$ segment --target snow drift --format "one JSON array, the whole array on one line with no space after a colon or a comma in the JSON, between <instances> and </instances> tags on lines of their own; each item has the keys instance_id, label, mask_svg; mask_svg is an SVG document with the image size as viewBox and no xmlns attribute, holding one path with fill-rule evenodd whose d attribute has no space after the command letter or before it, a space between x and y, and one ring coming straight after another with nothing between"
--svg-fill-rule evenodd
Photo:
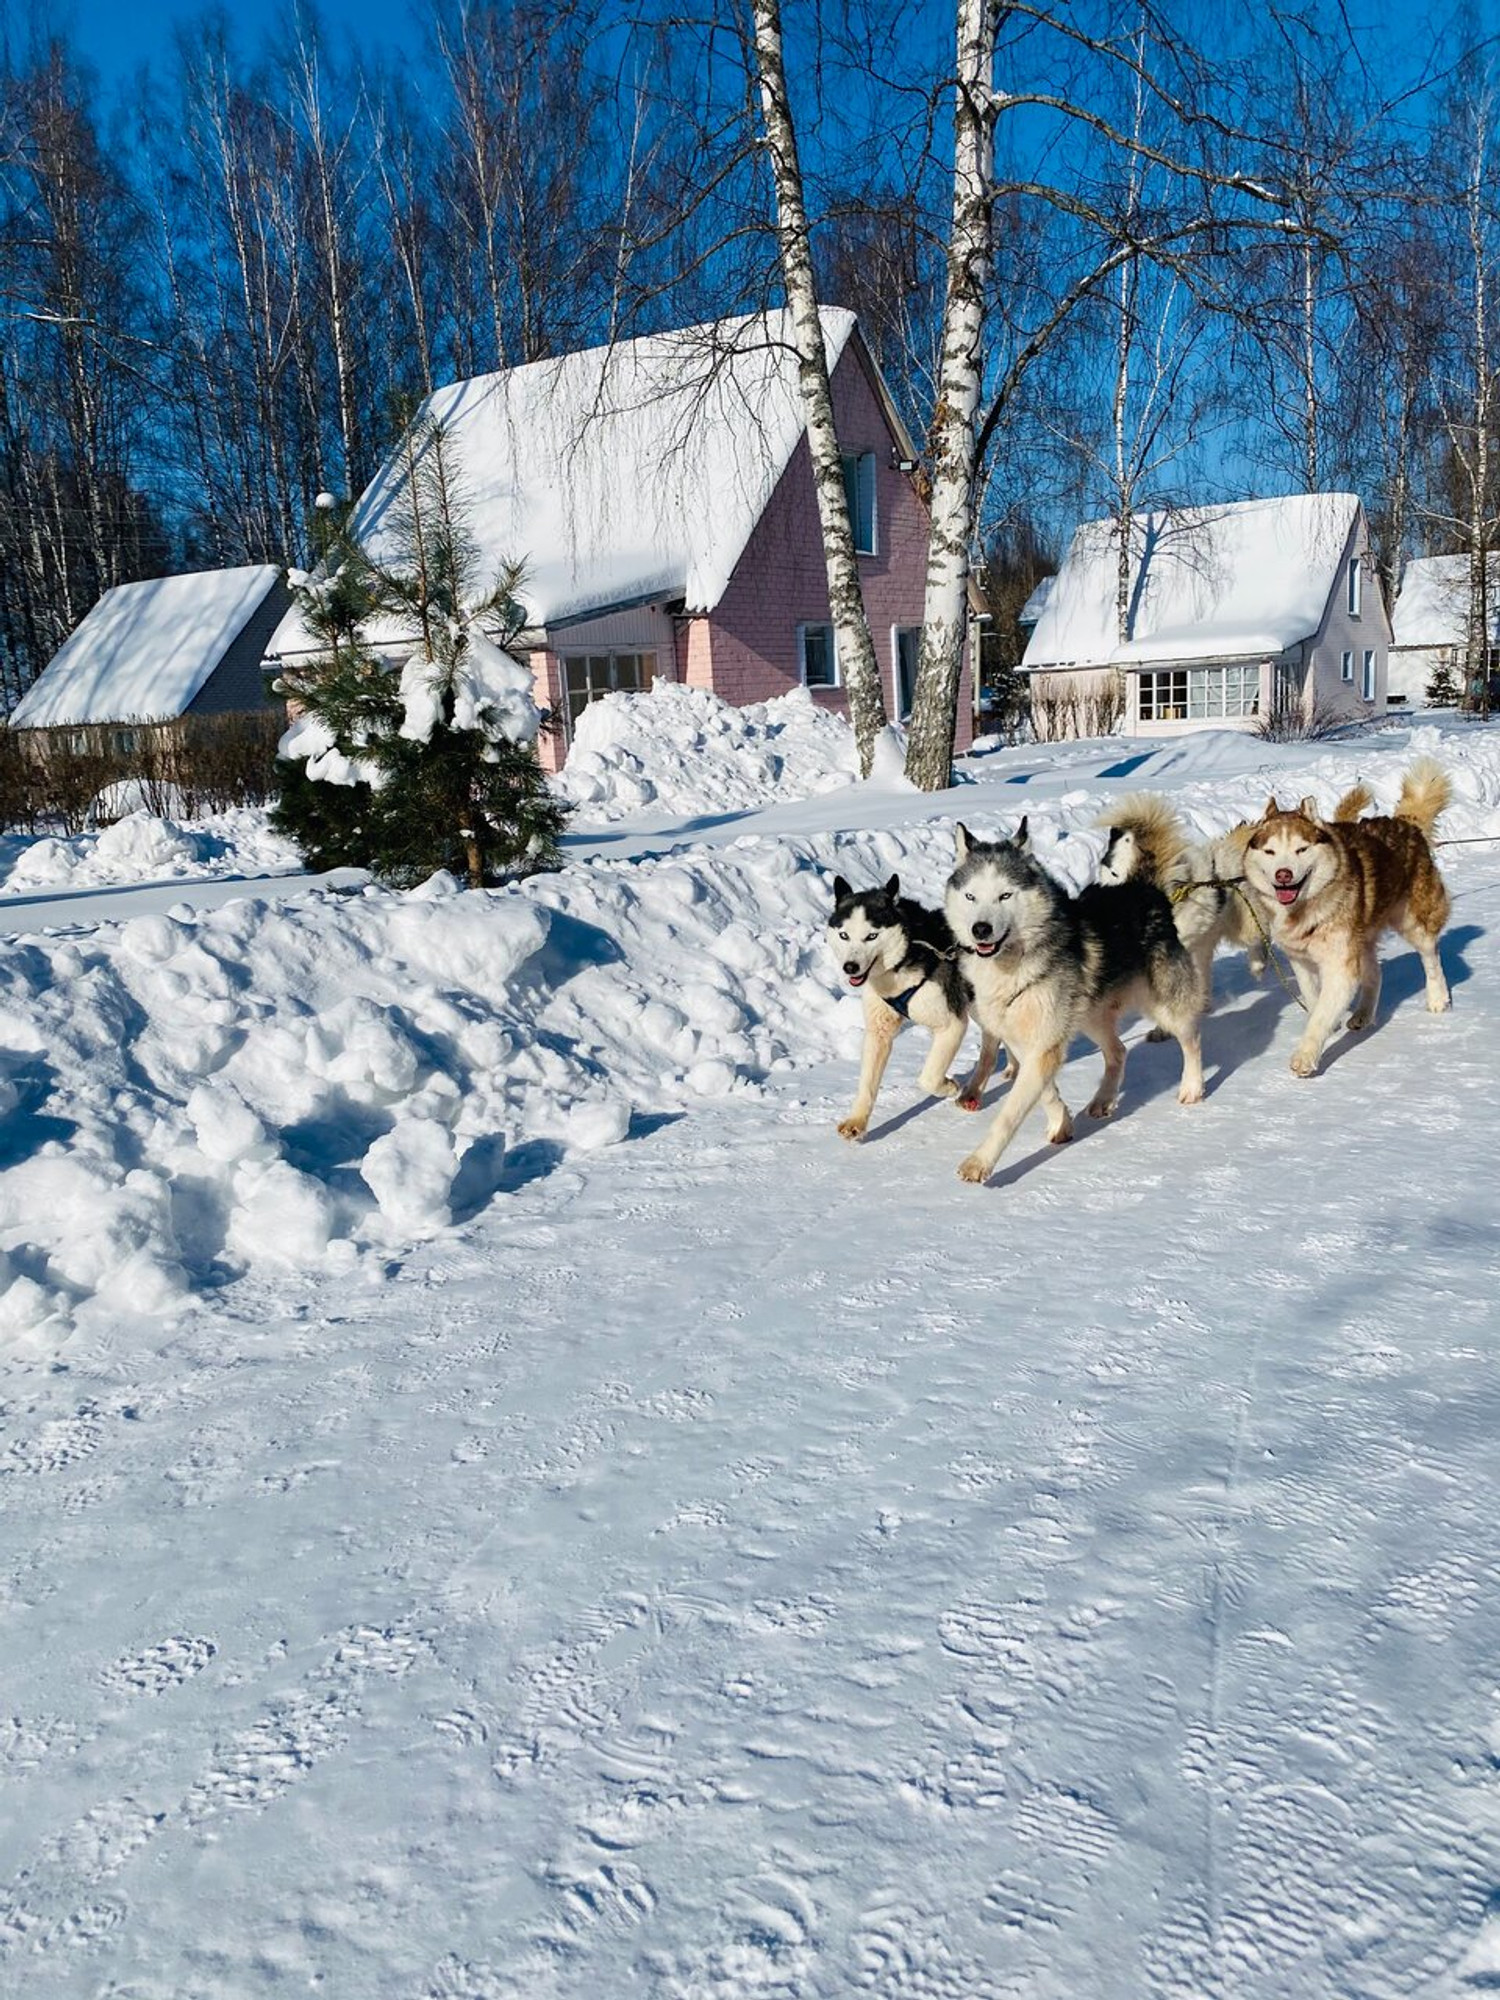
<instances>
[{"instance_id":1,"label":"snow drift","mask_svg":"<svg viewBox=\"0 0 1500 2000\"><path fill-rule=\"evenodd\" d=\"M852 783L858 770L852 732L842 719L818 707L804 688L765 702L737 708L708 691L662 682L641 694L612 694L588 705L577 721L571 754L555 785L562 796L577 809L581 822L612 822L644 810L686 815L741 811L779 799L807 797Z\"/></svg>"}]
</instances>

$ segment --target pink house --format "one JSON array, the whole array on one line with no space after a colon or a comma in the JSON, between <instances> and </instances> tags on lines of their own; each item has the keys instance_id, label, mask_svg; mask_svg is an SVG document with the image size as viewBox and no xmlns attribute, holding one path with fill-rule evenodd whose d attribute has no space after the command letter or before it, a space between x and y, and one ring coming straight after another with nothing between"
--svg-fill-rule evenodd
<instances>
[{"instance_id":1,"label":"pink house","mask_svg":"<svg viewBox=\"0 0 1500 2000\"><path fill-rule=\"evenodd\" d=\"M471 526L483 559L526 565L520 596L528 624L511 649L531 661L539 704L554 718L542 741L543 761L555 768L566 756L577 714L598 696L670 679L709 689L736 705L758 702L806 684L820 705L847 712L833 634L809 455L786 316L778 311L615 344L456 383L433 394L424 410L441 424L462 480ZM828 308L821 314L864 593L892 717L908 713L922 618L928 515L915 479L916 453L850 311ZM353 524L376 554L402 476L395 458L363 494ZM966 661L956 747L966 749L972 736L972 690ZM285 658L300 649L290 618L270 649Z\"/></svg>"}]
</instances>

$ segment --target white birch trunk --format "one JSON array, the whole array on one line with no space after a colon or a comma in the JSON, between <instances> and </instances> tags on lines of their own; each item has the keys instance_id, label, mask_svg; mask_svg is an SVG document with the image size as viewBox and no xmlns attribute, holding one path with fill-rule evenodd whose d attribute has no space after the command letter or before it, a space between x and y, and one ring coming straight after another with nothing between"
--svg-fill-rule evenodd
<instances>
[{"instance_id":1,"label":"white birch trunk","mask_svg":"<svg viewBox=\"0 0 1500 2000\"><path fill-rule=\"evenodd\" d=\"M921 655L908 741L905 775L922 790L939 790L950 784L965 633L975 492L976 424L981 385L984 299L993 233L992 138L996 107L993 89L994 19L988 0L958 0L953 204L937 399L928 439L932 473L931 515Z\"/></svg>"},{"instance_id":2,"label":"white birch trunk","mask_svg":"<svg viewBox=\"0 0 1500 2000\"><path fill-rule=\"evenodd\" d=\"M1478 111L1472 174L1468 195L1468 225L1473 264L1472 364L1474 380L1474 442L1470 476L1470 580L1462 706L1488 714L1488 580L1490 545L1490 435L1493 416L1493 384L1488 325L1486 233L1484 207L1488 127L1488 105Z\"/></svg>"},{"instance_id":3,"label":"white birch trunk","mask_svg":"<svg viewBox=\"0 0 1500 2000\"><path fill-rule=\"evenodd\" d=\"M798 360L799 384L811 456L840 674L846 690L862 776L870 772L875 739L887 721L880 674L864 604L844 479L842 453L835 428L828 365L818 305L800 165L785 76L779 0L754 0L754 35L763 117L777 200L777 229L781 268Z\"/></svg>"}]
</instances>

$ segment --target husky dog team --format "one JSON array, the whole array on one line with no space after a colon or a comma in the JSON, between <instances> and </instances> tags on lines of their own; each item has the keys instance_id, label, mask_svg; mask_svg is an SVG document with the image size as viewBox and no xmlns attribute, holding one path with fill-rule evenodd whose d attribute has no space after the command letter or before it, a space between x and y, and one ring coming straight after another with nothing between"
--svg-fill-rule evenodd
<instances>
[{"instance_id":1,"label":"husky dog team","mask_svg":"<svg viewBox=\"0 0 1500 2000\"><path fill-rule=\"evenodd\" d=\"M1192 844L1168 802L1146 794L1123 799L1110 816L1099 880L1073 896L1045 872L1030 849L1025 817L1011 837L983 842L958 825L955 864L940 913L900 894L895 875L877 890L857 890L837 876L826 939L848 985L863 995L865 1031L858 1095L839 1135L857 1141L866 1133L894 1038L912 1020L933 1037L919 1080L922 1091L977 1111L1003 1046L1010 1089L986 1135L957 1170L964 1181L984 1183L1032 1108L1041 1103L1051 1143L1072 1138L1072 1119L1055 1081L1074 1035L1082 1033L1101 1049L1105 1069L1085 1115L1107 1119L1118 1103L1127 1055L1118 1027L1124 1013L1142 1013L1153 1022L1152 1039L1176 1039L1183 1053L1179 1102L1194 1105L1205 1095L1199 1026L1211 1003L1211 961L1219 942L1245 947L1258 974L1273 950L1290 961L1307 1019L1290 1068L1311 1077L1342 1018L1356 1031L1371 1025L1380 997L1377 940L1391 928L1416 949L1424 966L1428 1008L1439 1013L1451 1005L1437 946L1450 904L1431 852L1434 824L1452 796L1449 781L1435 761L1423 757L1406 773L1394 814L1367 816L1373 795L1357 785L1324 820L1310 797L1287 809L1272 796L1261 816L1208 843ZM948 1073L972 1018L982 1035L977 1064L962 1083Z\"/></svg>"}]
</instances>

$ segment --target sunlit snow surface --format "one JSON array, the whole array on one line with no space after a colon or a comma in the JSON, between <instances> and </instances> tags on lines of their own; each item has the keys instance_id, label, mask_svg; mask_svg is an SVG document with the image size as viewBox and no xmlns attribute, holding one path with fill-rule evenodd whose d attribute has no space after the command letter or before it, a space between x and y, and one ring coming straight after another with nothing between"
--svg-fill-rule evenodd
<instances>
[{"instance_id":1,"label":"sunlit snow surface","mask_svg":"<svg viewBox=\"0 0 1500 2000\"><path fill-rule=\"evenodd\" d=\"M1177 1051L1132 1038L1121 1114L1056 1151L1029 1125L985 1191L954 1178L975 1121L912 1098L919 1038L903 1038L864 1147L834 1137L853 1089L859 1006L836 992L820 938L832 870L937 894L957 819L991 832L1028 813L1045 862L1084 880L1110 796L1158 783L1200 830L1311 790L1327 803L1358 774L1388 803L1414 750L1434 748L1455 774L1449 837L1500 833L1500 733L1399 731L1301 750L1210 737L1157 754L1117 743L977 757L961 790L932 800L855 786L696 827L640 820L577 835L564 872L495 896L332 891L154 915L10 943L0 956L9 1340L0 1392L0 1783L0 1989L29 1995L658 1996L669 1999L1463 1995L1500 1977L1500 1545L1496 1538L1495 1090L1500 844L1449 848L1451 1015L1427 1016L1416 962L1394 945L1376 1030L1336 1041L1322 1077L1291 1077L1292 1003L1225 954L1206 1036L1208 1102L1176 1105ZM1093 1089L1099 1058L1080 1047L1060 1083L1076 1109Z\"/></svg>"}]
</instances>

